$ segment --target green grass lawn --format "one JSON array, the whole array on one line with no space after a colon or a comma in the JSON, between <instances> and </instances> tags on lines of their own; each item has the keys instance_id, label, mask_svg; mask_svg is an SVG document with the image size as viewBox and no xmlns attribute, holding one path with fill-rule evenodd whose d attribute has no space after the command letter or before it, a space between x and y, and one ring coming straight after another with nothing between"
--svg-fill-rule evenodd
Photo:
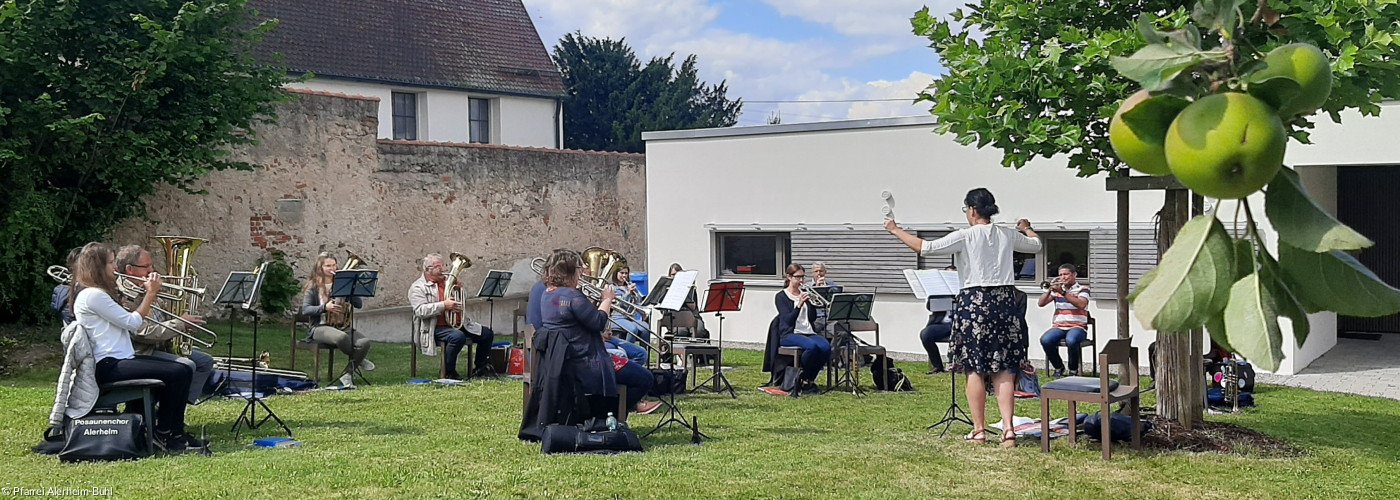
<instances>
[{"instance_id":1,"label":"green grass lawn","mask_svg":"<svg viewBox=\"0 0 1400 500\"><path fill-rule=\"evenodd\" d=\"M520 497L608 498L1192 498L1395 498L1400 467L1400 402L1267 386L1255 393L1260 406L1241 415L1211 416L1211 420L1235 423L1281 438L1306 451L1305 456L1288 458L1133 451L1116 447L1113 462L1101 462L1097 443L1054 441L1052 454L1041 454L1038 441L1025 440L1014 451L960 441L965 427L944 440L924 428L940 418L948 403L948 377L928 377L919 363L902 364L918 389L912 394L873 393L863 399L837 393L799 399L771 396L755 390L768 377L759 371L760 353L731 350L726 357L739 398L708 394L679 398L684 413L698 416L703 430L715 439L691 446L689 432L672 427L644 440L645 453L608 456L543 456L536 445L515 440L520 420L522 384L511 380L479 381L453 387L407 385L409 350L407 345L376 344L370 356L380 368L368 375L374 385L351 391L273 397L267 402L291 427L304 446L296 449L245 449L251 438L279 435L275 426L265 426L235 442L229 428L243 406L242 400L214 401L187 411L193 432L206 427L215 455L160 457L135 462L68 465L27 451L39 438L52 403L57 368L28 372L0 381L0 486L110 488L117 497L265 497L291 500L319 498ZM272 352L275 366L285 367L289 346L286 327L263 328L260 349ZM659 415L632 417L632 427L644 432L659 422ZM1039 415L1037 400L1018 404L1020 415ZM240 328L235 345L249 346L247 329ZM1066 407L1058 403L1053 414L1063 417ZM435 371L436 359L428 358L427 371Z\"/></svg>"}]
</instances>

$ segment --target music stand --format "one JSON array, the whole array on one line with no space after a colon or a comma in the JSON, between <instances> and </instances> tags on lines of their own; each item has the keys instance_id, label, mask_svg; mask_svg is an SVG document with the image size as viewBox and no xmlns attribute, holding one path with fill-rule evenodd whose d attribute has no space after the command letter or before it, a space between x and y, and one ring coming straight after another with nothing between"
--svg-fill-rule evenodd
<instances>
[{"instance_id":1,"label":"music stand","mask_svg":"<svg viewBox=\"0 0 1400 500\"><path fill-rule=\"evenodd\" d=\"M941 426L944 430L940 434L940 438L944 438L954 422L961 422L975 429L975 425L970 418L966 411L961 408L958 401L957 380L957 371L953 366L949 366L948 372L950 377L951 386L950 399L950 405L945 413L944 418L936 423L927 427L927 430L933 430ZM986 432L999 433L994 429L987 428ZM958 332L955 330L952 335L957 336ZM953 315L953 310L948 312Z\"/></svg>"},{"instance_id":2,"label":"music stand","mask_svg":"<svg viewBox=\"0 0 1400 500\"><path fill-rule=\"evenodd\" d=\"M513 276L513 271L490 270L478 293L478 297L485 297L489 305L488 327L494 334L494 298L503 298L507 288ZM478 370L490 369L492 374L496 374L494 365L489 362L489 356L486 368L477 367ZM486 349L493 349L495 346L487 346Z\"/></svg>"},{"instance_id":3,"label":"music stand","mask_svg":"<svg viewBox=\"0 0 1400 500\"><path fill-rule=\"evenodd\" d=\"M328 299L346 299L347 314L350 324L348 333L350 337L349 342L353 349L356 333L354 325L353 303L347 299L373 297L376 293L378 270L360 270L337 270L333 278ZM357 363L347 359L347 373L351 373L352 382L356 376L366 385L373 385L365 376Z\"/></svg>"},{"instance_id":4,"label":"music stand","mask_svg":"<svg viewBox=\"0 0 1400 500\"><path fill-rule=\"evenodd\" d=\"M669 277L661 277L643 301L643 305L654 305L659 310L675 312L684 307L686 294L693 294L693 289L689 286L683 287L672 287L673 279ZM644 438L670 424L675 423L692 432L692 442L698 444L701 438L707 439L711 438L698 430L698 417L692 416L692 421L687 422L684 415L679 408L675 399L676 395L675 391L667 391L659 398L662 404L666 406L666 410L662 415L662 420L652 430L641 436ZM671 367L675 367L673 358ZM674 321L674 313L671 320Z\"/></svg>"},{"instance_id":5,"label":"music stand","mask_svg":"<svg viewBox=\"0 0 1400 500\"><path fill-rule=\"evenodd\" d=\"M853 395L863 396L864 392L859 386L858 378L859 352L861 340L853 334L849 326L850 321L872 321L871 313L875 294L836 294L831 298L828 316L828 325L834 325L840 322L847 322L846 333L833 335L834 345L840 348L845 358L845 365L835 384L828 388L828 392L844 386L850 388Z\"/></svg>"},{"instance_id":6,"label":"music stand","mask_svg":"<svg viewBox=\"0 0 1400 500\"><path fill-rule=\"evenodd\" d=\"M721 392L721 384L730 393L731 397L737 399L737 395L727 378L723 373L723 312L739 311L741 308L745 285L742 281L723 282L711 283L708 289L704 308L701 312L715 312L718 322L717 329L718 353L714 361L715 371L711 377L697 386L699 388L713 381L712 391L716 393Z\"/></svg>"},{"instance_id":7,"label":"music stand","mask_svg":"<svg viewBox=\"0 0 1400 500\"><path fill-rule=\"evenodd\" d=\"M249 390L244 396L245 406L232 427L237 442L244 423L250 431L256 429L270 419L274 420L287 434L289 438L293 438L293 433L289 428L264 401L264 397L259 395L257 373L259 362L256 358L260 316L255 307L260 297L260 290L270 262L265 262L252 272L232 272L215 300L215 305L222 304L229 308L231 321L234 309L240 309L253 316L253 353L251 365L251 381ZM259 406L267 413L259 420L256 416L256 411ZM232 321L230 325L229 353L232 358ZM226 378L231 379L232 361L230 358Z\"/></svg>"}]
</instances>

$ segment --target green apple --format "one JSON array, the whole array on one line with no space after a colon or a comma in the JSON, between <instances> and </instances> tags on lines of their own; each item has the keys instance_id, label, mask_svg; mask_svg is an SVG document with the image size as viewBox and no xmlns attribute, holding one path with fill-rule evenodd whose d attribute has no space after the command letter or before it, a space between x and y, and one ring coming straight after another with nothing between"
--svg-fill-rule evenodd
<instances>
[{"instance_id":1,"label":"green apple","mask_svg":"<svg viewBox=\"0 0 1400 500\"><path fill-rule=\"evenodd\" d=\"M1225 199L1243 198L1257 191L1272 180L1280 168L1286 149L1287 134L1274 109L1258 99L1243 93L1220 93L1199 99L1180 112L1172 123L1165 138L1165 153L1170 170L1185 186L1202 195Z\"/></svg>"},{"instance_id":2,"label":"green apple","mask_svg":"<svg viewBox=\"0 0 1400 500\"><path fill-rule=\"evenodd\" d=\"M1326 102L1332 87L1332 75L1329 61L1323 52L1315 46L1304 43L1296 43L1278 47L1267 54L1263 60L1268 66L1247 76L1249 82L1259 82L1278 77L1287 77L1297 82L1301 88L1297 94L1281 99L1271 99L1267 96L1262 96L1265 100L1278 103L1278 116L1288 119L1298 115L1310 115L1318 109Z\"/></svg>"},{"instance_id":3,"label":"green apple","mask_svg":"<svg viewBox=\"0 0 1400 500\"><path fill-rule=\"evenodd\" d=\"M1128 125L1121 116L1153 96L1146 90L1142 90L1124 99L1110 121L1109 136L1110 142L1118 157L1132 168L1146 174L1157 176L1165 176L1171 173L1166 161L1164 142L1167 130L1172 120L1172 116L1163 116L1159 124L1148 124L1153 126L1140 127L1136 130Z\"/></svg>"}]
</instances>

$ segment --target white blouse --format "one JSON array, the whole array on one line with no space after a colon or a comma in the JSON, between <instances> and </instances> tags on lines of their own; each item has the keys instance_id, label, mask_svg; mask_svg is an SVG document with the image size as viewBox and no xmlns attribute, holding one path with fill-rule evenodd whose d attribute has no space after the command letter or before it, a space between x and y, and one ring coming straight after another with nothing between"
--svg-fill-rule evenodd
<instances>
[{"instance_id":1,"label":"white blouse","mask_svg":"<svg viewBox=\"0 0 1400 500\"><path fill-rule=\"evenodd\" d=\"M100 361L106 358L131 359L136 355L128 332L138 330L143 326L144 320L137 313L128 311L116 302L103 290L90 287L82 290L75 299L74 310L76 321L89 331L94 344L94 359Z\"/></svg>"},{"instance_id":2,"label":"white blouse","mask_svg":"<svg viewBox=\"0 0 1400 500\"><path fill-rule=\"evenodd\" d=\"M806 309L810 305L805 303L798 310L797 319L794 325L794 333L800 334L811 335L815 334L814 328L807 316ZM785 288L784 291L788 297L795 305L798 301L801 295L795 295Z\"/></svg>"},{"instance_id":3,"label":"white blouse","mask_svg":"<svg viewBox=\"0 0 1400 500\"><path fill-rule=\"evenodd\" d=\"M1015 279L1016 270L1013 263L1013 252L1033 253L1039 251L1042 245L1039 238L1031 238L1013 228L994 224L980 224L957 230L936 240L924 240L921 254L925 256L956 254L957 269L963 288L1012 285Z\"/></svg>"}]
</instances>

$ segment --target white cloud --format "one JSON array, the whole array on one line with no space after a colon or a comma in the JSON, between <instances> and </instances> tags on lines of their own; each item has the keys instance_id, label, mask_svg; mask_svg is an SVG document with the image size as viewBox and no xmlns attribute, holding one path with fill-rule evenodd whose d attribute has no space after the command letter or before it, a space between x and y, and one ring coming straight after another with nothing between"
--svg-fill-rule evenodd
<instances>
[{"instance_id":1,"label":"white cloud","mask_svg":"<svg viewBox=\"0 0 1400 500\"><path fill-rule=\"evenodd\" d=\"M797 41L780 40L757 33L740 33L715 26L721 8L716 2L695 0L524 0L547 47L552 48L560 36L577 30L588 36L625 38L642 59L675 53L679 60L693 53L699 58L701 78L713 84L725 79L731 98L743 97L746 101L803 100L913 99L934 77L918 71L899 81L864 81L841 76L846 69L859 66L875 58L927 44L909 33L908 20L923 2L871 0L766 0L782 13L830 27L836 32L815 29L809 39ZM779 111L785 123L927 114L927 102L914 107L906 102L850 102L844 103L747 103L739 125L760 125L771 111Z\"/></svg>"},{"instance_id":2,"label":"white cloud","mask_svg":"<svg viewBox=\"0 0 1400 500\"><path fill-rule=\"evenodd\" d=\"M791 0L763 0L785 16L791 16L810 22L832 26L839 33L858 36L895 36L904 35L912 37L912 28L909 20L919 10L927 5L934 12L948 12L965 4L965 0Z\"/></svg>"}]
</instances>

